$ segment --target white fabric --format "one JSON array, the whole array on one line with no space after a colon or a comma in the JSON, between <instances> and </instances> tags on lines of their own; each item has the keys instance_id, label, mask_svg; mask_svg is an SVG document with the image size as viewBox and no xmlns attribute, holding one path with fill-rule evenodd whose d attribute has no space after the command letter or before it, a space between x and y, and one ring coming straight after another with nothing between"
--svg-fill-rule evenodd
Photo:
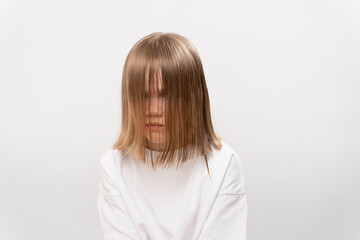
<instances>
[{"instance_id":1,"label":"white fabric","mask_svg":"<svg viewBox=\"0 0 360 240\"><path fill-rule=\"evenodd\" d=\"M97 204L104 240L120 240L124 239L153 240L246 240L247 208L247 197L244 186L244 177L241 162L238 156L229 145L222 141L223 146L220 151L214 150L208 156L208 162L211 178L209 178L204 157L195 157L187 161L179 171L175 168L154 170L141 162L125 155L118 150L107 149L100 158L100 175Z\"/></svg>"}]
</instances>

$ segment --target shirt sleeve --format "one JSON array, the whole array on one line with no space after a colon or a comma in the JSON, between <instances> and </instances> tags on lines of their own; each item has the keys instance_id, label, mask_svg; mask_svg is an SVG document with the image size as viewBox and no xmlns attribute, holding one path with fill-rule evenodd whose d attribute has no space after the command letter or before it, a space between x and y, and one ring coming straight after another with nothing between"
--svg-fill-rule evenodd
<instances>
[{"instance_id":1,"label":"shirt sleeve","mask_svg":"<svg viewBox=\"0 0 360 240\"><path fill-rule=\"evenodd\" d=\"M218 194L201 232L199 236L198 240L216 240L220 239L233 240L246 240L247 212L247 194L245 193L244 182L244 177L242 172L241 163L235 152L232 156Z\"/></svg>"},{"instance_id":2,"label":"shirt sleeve","mask_svg":"<svg viewBox=\"0 0 360 240\"><path fill-rule=\"evenodd\" d=\"M115 186L111 176L111 170L107 170L103 163L101 158L100 165L100 174L98 186L97 206L103 237L104 240L116 240L120 239L129 240L138 240L139 238L131 220L128 213L122 197L120 193Z\"/></svg>"}]
</instances>

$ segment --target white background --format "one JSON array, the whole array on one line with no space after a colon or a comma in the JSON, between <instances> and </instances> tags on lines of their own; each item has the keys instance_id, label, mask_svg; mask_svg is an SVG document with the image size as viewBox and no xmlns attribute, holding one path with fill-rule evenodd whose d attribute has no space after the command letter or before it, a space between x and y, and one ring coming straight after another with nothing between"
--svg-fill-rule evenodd
<instances>
[{"instance_id":1,"label":"white background","mask_svg":"<svg viewBox=\"0 0 360 240\"><path fill-rule=\"evenodd\" d=\"M0 0L0 239L5 240L93 240L102 239L96 207L99 156L114 143L120 130L120 89L123 64L130 49L141 37L156 31L175 32L186 37L196 46L203 61L210 97L213 122L216 131L239 155L243 163L248 201L248 240L360 240L360 147L360 2L355 0L322 1L318 0L280 1L253 0L235 1L110 1L68 0L50 1Z\"/></svg>"}]
</instances>

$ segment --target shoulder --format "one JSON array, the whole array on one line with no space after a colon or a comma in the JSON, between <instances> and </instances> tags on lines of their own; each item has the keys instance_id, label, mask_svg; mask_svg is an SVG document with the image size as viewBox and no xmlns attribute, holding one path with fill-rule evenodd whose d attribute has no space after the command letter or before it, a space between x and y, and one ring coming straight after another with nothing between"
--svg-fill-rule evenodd
<instances>
[{"instance_id":1,"label":"shoulder","mask_svg":"<svg viewBox=\"0 0 360 240\"><path fill-rule=\"evenodd\" d=\"M100 157L100 162L102 165L106 165L110 163L114 158L113 154L114 150L110 147L108 148L104 151L103 152Z\"/></svg>"},{"instance_id":2,"label":"shoulder","mask_svg":"<svg viewBox=\"0 0 360 240\"><path fill-rule=\"evenodd\" d=\"M242 164L239 155L237 153L230 145L223 141L223 148L222 150L226 153L229 158L229 166L228 168L234 167L240 169L238 168L242 168Z\"/></svg>"},{"instance_id":3,"label":"shoulder","mask_svg":"<svg viewBox=\"0 0 360 240\"><path fill-rule=\"evenodd\" d=\"M244 179L242 163L237 153L230 145L223 141L222 140L222 145L223 145L222 149L218 150L214 152L214 157L216 158L216 162L215 166L221 167L224 169L223 174L223 181L222 185L221 190L218 194L242 194L245 192L244 185Z\"/></svg>"},{"instance_id":4,"label":"shoulder","mask_svg":"<svg viewBox=\"0 0 360 240\"><path fill-rule=\"evenodd\" d=\"M222 144L222 149L220 151L226 152L228 154L233 155L231 154L236 154L235 150L226 142L222 140L221 142Z\"/></svg>"},{"instance_id":5,"label":"shoulder","mask_svg":"<svg viewBox=\"0 0 360 240\"><path fill-rule=\"evenodd\" d=\"M98 162L98 166L100 178L103 182L111 182L113 186L118 186L118 182L122 174L122 173L121 169L123 164L121 163L123 162L125 157L123 153L117 149L113 149L112 147L109 147L101 154Z\"/></svg>"},{"instance_id":6,"label":"shoulder","mask_svg":"<svg viewBox=\"0 0 360 240\"><path fill-rule=\"evenodd\" d=\"M113 149L112 147L108 147L100 156L99 163L101 168L105 170L112 169L115 167L120 165L120 161L124 158L122 153L117 149Z\"/></svg>"},{"instance_id":7,"label":"shoulder","mask_svg":"<svg viewBox=\"0 0 360 240\"><path fill-rule=\"evenodd\" d=\"M222 144L222 148L219 150L214 149L209 155L210 158L214 158L217 161L227 165L233 157L239 159L238 155L232 147L226 142L222 140L221 142Z\"/></svg>"}]
</instances>

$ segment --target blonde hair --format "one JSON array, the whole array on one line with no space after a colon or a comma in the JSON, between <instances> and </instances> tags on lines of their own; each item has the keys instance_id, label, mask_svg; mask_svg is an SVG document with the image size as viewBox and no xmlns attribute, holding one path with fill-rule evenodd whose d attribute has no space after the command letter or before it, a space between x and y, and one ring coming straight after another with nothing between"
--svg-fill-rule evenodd
<instances>
[{"instance_id":1,"label":"blonde hair","mask_svg":"<svg viewBox=\"0 0 360 240\"><path fill-rule=\"evenodd\" d=\"M222 146L221 139L214 131L211 119L209 98L202 63L198 53L192 43L183 36L173 33L154 32L142 38L132 47L125 61L122 78L122 123L120 136L112 147L145 163L147 159L146 149L149 144L144 136L146 120L144 101L145 93L145 83L152 85L156 80L161 79L165 88L165 98L167 102L165 113L165 134L166 144L154 162L153 152L150 148L151 164L154 169L160 166L164 168L176 164L177 166L193 157L195 153L205 158L207 169L210 175L206 155L215 149L220 150Z\"/></svg>"}]
</instances>

